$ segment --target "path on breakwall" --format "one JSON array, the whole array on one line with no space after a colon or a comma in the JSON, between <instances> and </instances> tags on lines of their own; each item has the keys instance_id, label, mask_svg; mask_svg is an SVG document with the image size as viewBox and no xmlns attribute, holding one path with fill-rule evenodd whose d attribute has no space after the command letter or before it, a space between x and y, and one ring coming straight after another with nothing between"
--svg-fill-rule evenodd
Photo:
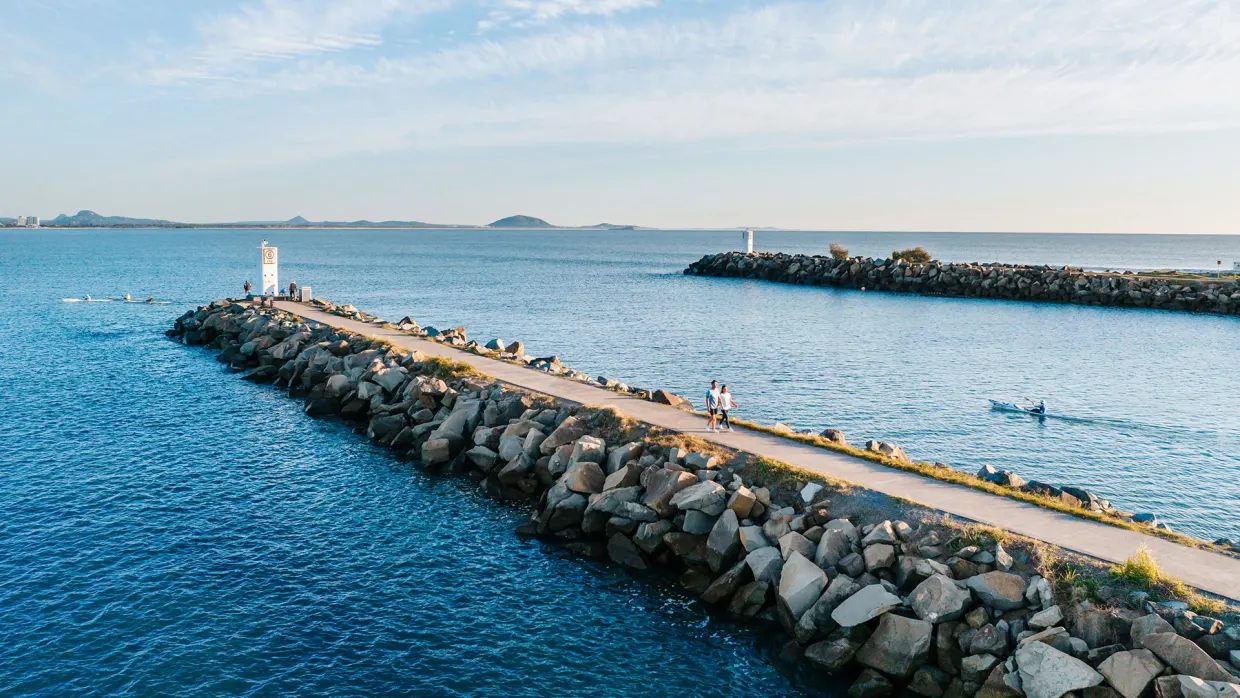
<instances>
[{"instance_id":1,"label":"path on breakwall","mask_svg":"<svg viewBox=\"0 0 1240 698\"><path fill-rule=\"evenodd\" d=\"M586 405L612 407L634 419L671 430L688 433L734 449L779 460L891 496L904 498L955 516L990 525L1112 563L1120 563L1144 546L1152 553L1167 574L1199 589L1240 602L1240 560L1208 551L1189 548L1161 538L1079 518L1033 505L885 466L799 442L740 428L730 433L706 433L705 418L672 407L632 397L422 339L397 331L339 317L293 302L275 302L276 307L315 322L383 340L409 350L463 362L495 378L518 387Z\"/></svg>"}]
</instances>

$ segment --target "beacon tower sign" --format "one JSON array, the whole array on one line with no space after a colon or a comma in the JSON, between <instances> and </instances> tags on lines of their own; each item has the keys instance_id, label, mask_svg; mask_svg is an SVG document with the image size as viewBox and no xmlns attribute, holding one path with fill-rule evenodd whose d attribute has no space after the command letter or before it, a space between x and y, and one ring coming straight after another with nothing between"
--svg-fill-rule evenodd
<instances>
[{"instance_id":1,"label":"beacon tower sign","mask_svg":"<svg viewBox=\"0 0 1240 698\"><path fill-rule=\"evenodd\" d=\"M267 241L263 239L260 250L259 272L258 277L260 281L259 290L259 295L276 295L279 289L278 278L278 248L268 246Z\"/></svg>"}]
</instances>

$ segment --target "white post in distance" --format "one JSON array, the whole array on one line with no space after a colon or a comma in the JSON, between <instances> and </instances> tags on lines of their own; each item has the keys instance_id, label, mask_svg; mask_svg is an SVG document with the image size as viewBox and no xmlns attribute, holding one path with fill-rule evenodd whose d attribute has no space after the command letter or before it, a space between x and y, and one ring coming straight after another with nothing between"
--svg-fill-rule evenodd
<instances>
[{"instance_id":1,"label":"white post in distance","mask_svg":"<svg viewBox=\"0 0 1240 698\"><path fill-rule=\"evenodd\" d=\"M753 247L754 234L752 229L746 229L743 234L743 241L745 245L745 250L746 254L752 254L754 250Z\"/></svg>"},{"instance_id":2,"label":"white post in distance","mask_svg":"<svg viewBox=\"0 0 1240 698\"><path fill-rule=\"evenodd\" d=\"M267 241L263 240L260 246L259 275L260 283L258 296L277 295L279 290L278 279L278 248L267 246Z\"/></svg>"}]
</instances>

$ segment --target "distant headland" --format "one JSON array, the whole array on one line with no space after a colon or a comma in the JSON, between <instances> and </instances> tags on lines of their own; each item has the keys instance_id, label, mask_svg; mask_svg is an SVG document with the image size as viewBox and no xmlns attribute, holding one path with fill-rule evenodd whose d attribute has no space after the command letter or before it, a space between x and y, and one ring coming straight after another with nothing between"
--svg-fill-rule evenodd
<instances>
[{"instance_id":1,"label":"distant headland","mask_svg":"<svg viewBox=\"0 0 1240 698\"><path fill-rule=\"evenodd\" d=\"M509 216L485 225L471 224L449 224L396 220L374 221L367 220L341 221L311 221L299 215L284 221L245 221L202 223L186 223L160 219L102 215L90 210L82 210L73 215L61 214L52 219L41 222L37 227L72 228L409 228L450 228L473 229L499 228L518 229L634 230L639 229L636 225L602 223L588 226L558 226L536 217L524 215ZM0 218L0 226L18 226L18 218Z\"/></svg>"}]
</instances>

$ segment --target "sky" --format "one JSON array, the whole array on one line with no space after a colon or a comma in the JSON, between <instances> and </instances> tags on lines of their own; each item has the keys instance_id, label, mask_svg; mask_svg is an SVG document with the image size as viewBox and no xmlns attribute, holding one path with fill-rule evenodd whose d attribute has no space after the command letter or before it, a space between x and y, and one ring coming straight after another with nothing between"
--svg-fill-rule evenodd
<instances>
[{"instance_id":1,"label":"sky","mask_svg":"<svg viewBox=\"0 0 1240 698\"><path fill-rule=\"evenodd\" d=\"M1240 233L1240 2L1190 0L841 0L829 2L694 0L5 0L0 3L0 216L96 212L184 221L392 219L481 224L513 213L538 216L561 225L612 223L667 227L773 226L804 229L1190 233Z\"/></svg>"}]
</instances>

